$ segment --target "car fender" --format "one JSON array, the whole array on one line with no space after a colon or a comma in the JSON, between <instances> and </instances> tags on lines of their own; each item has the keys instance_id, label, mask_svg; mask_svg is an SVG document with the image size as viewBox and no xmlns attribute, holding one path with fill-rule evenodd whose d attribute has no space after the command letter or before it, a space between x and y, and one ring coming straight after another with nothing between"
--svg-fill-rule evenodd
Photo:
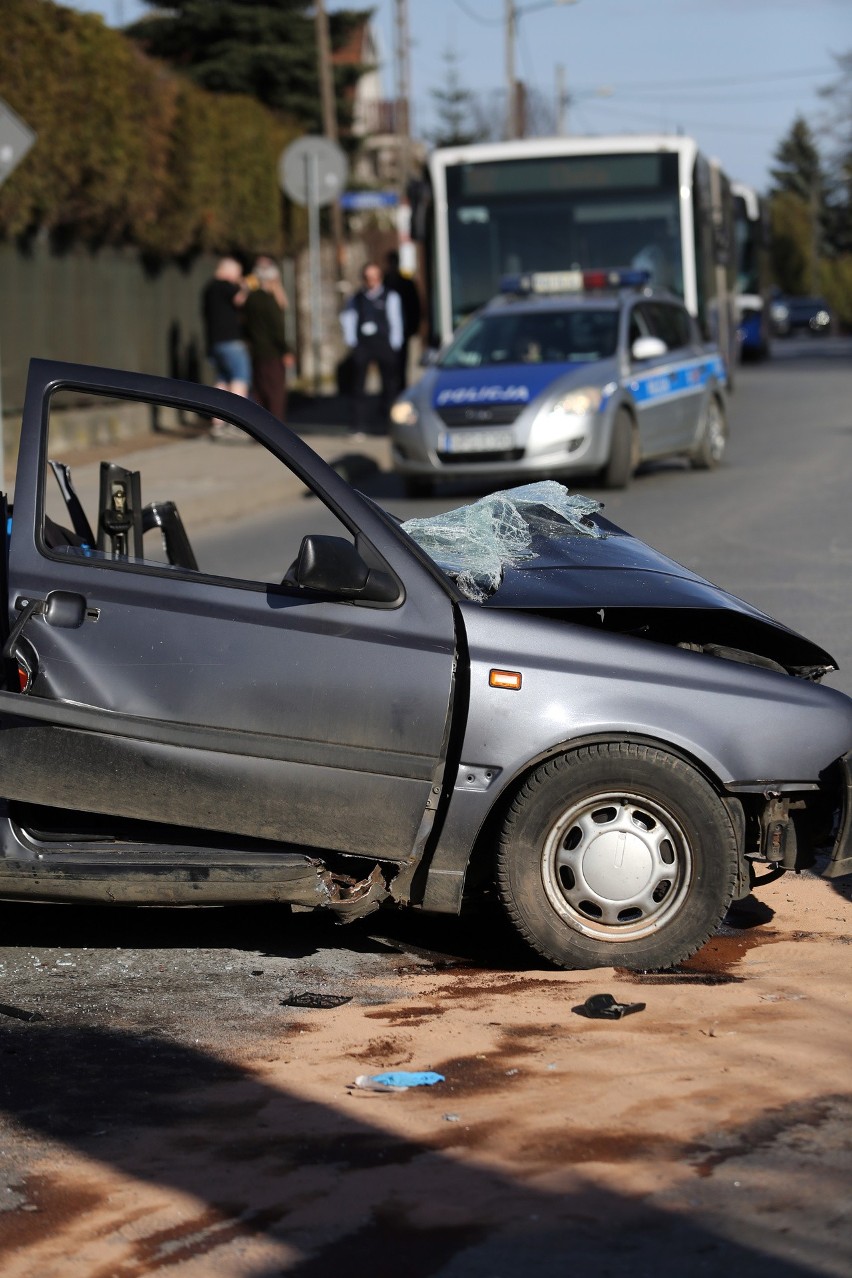
<instances>
[{"instance_id":1,"label":"car fender","mask_svg":"<svg viewBox=\"0 0 852 1278\"><path fill-rule=\"evenodd\" d=\"M467 603L460 605L468 645L469 703L455 780L429 870L424 905L434 909L458 909L467 864L483 826L522 777L546 758L595 740L638 740L653 743L693 762L720 792L751 786L791 785L815 786L823 772L852 746L852 701L843 694L797 678L643 640L518 613L497 614ZM489 686L489 674L494 669L513 671L521 675L518 691Z\"/></svg>"}]
</instances>

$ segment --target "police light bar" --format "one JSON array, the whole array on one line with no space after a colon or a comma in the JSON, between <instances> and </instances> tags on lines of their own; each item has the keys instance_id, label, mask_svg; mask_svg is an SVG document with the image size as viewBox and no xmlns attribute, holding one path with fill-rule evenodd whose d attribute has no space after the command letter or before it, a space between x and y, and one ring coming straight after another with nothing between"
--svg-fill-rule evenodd
<instances>
[{"instance_id":1,"label":"police light bar","mask_svg":"<svg viewBox=\"0 0 852 1278\"><path fill-rule=\"evenodd\" d=\"M540 295L633 287L638 288L649 283L650 271L631 268L581 270L524 273L504 276L501 280L500 291L504 293Z\"/></svg>"}]
</instances>

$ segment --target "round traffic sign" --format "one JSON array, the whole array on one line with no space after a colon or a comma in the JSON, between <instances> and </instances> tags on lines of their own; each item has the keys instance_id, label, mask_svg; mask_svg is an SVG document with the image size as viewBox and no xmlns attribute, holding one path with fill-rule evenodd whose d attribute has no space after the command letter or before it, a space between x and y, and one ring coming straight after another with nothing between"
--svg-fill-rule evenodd
<instances>
[{"instance_id":1,"label":"round traffic sign","mask_svg":"<svg viewBox=\"0 0 852 1278\"><path fill-rule=\"evenodd\" d=\"M311 201L312 188L316 203L321 206L332 203L344 189L348 171L348 163L344 152L338 145L321 136L305 136L290 144L280 155L278 167L279 181L284 192L297 203L305 205Z\"/></svg>"}]
</instances>

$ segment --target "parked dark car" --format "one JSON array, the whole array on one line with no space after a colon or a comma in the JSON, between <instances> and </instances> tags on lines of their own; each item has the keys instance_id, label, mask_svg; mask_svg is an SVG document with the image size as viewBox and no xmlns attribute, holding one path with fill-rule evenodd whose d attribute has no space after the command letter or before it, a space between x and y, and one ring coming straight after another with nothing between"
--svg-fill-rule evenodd
<instances>
[{"instance_id":1,"label":"parked dark car","mask_svg":"<svg viewBox=\"0 0 852 1278\"><path fill-rule=\"evenodd\" d=\"M807 332L817 335L827 335L832 329L832 317L830 309L824 299L816 297L777 297L770 305L770 315L773 334L780 337L790 336L797 332Z\"/></svg>"},{"instance_id":2,"label":"parked dark car","mask_svg":"<svg viewBox=\"0 0 852 1278\"><path fill-rule=\"evenodd\" d=\"M28 384L11 522L0 509L5 539L5 690L0 691L0 898L117 903L277 902L324 908L345 921L386 904L457 914L465 901L494 887L517 930L545 959L565 967L665 968L689 956L712 935L730 903L763 882L813 864L815 847L830 851L829 876L852 870L852 699L818 682L836 664L819 646L657 552L602 517L598 504L549 481L490 496L454 512L402 524L347 483L294 434L257 405L217 389L133 373L33 360ZM76 488L66 467L50 467L54 420L63 401L102 400L112 419L139 408L226 420L266 451L265 484L282 482L292 508L284 521L275 496L262 540L229 538L229 525L257 509L258 489L242 482L238 453L227 471L235 486L204 516L220 534L209 544L142 473L105 461ZM201 455L194 489L206 483Z\"/></svg>"}]
</instances>

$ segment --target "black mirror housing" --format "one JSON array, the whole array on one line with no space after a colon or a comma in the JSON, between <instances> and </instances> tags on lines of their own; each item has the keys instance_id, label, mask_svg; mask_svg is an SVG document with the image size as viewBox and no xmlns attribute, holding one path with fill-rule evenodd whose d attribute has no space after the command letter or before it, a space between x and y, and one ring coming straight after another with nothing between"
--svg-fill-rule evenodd
<instances>
[{"instance_id":1,"label":"black mirror housing","mask_svg":"<svg viewBox=\"0 0 852 1278\"><path fill-rule=\"evenodd\" d=\"M302 588L346 598L378 603L394 604L399 600L399 587L391 574L369 567L353 544L344 538L324 535L310 535L303 538L293 574L296 584Z\"/></svg>"},{"instance_id":2,"label":"black mirror housing","mask_svg":"<svg viewBox=\"0 0 852 1278\"><path fill-rule=\"evenodd\" d=\"M343 537L312 535L303 537L295 569L295 580L301 587L327 593L357 596L363 591L370 571L352 544Z\"/></svg>"}]
</instances>

